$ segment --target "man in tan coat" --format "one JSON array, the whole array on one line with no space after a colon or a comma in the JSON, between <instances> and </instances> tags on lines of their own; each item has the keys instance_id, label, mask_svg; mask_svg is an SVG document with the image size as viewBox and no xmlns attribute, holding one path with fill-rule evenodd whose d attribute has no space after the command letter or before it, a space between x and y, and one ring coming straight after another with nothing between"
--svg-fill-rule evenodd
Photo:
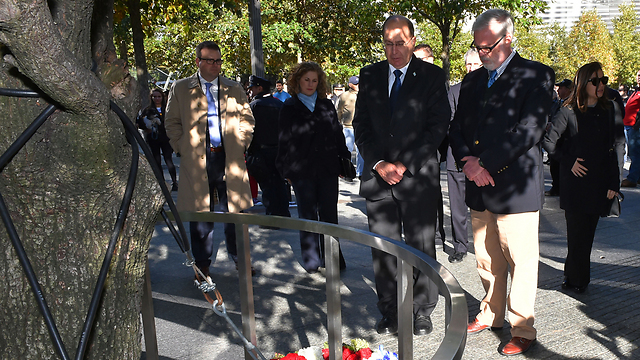
<instances>
[{"instance_id":1,"label":"man in tan coat","mask_svg":"<svg viewBox=\"0 0 640 360\"><path fill-rule=\"evenodd\" d=\"M178 81L173 85L169 94L166 113L165 126L173 149L181 157L180 166L180 187L178 191L177 210L182 211L213 211L215 201L212 194L216 194L222 211L239 212L252 206L252 201L244 157L245 152L251 142L255 122L245 92L240 85L220 75L222 60L220 48L215 42L206 41L196 46L196 63L199 69L198 73L192 76ZM192 250L196 264L206 277L209 273L210 259L213 249L213 223L191 222L190 227ZM230 257L237 263L237 254L234 224L224 224L227 249Z\"/></svg>"}]
</instances>

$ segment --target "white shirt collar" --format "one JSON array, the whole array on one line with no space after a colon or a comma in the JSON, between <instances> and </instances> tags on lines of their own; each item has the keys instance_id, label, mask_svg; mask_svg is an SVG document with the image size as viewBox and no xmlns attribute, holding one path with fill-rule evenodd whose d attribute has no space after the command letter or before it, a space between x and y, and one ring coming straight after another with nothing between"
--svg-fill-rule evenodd
<instances>
[{"instance_id":1,"label":"white shirt collar","mask_svg":"<svg viewBox=\"0 0 640 360\"><path fill-rule=\"evenodd\" d=\"M403 67L399 69L397 69L390 64L388 65L389 67L388 80L388 92L390 95L391 91L392 86L393 88L393 84L395 81L395 76L394 72L395 70L399 70L403 73L400 77L401 84L403 82L408 68L412 60L411 58L410 61Z\"/></svg>"}]
</instances>

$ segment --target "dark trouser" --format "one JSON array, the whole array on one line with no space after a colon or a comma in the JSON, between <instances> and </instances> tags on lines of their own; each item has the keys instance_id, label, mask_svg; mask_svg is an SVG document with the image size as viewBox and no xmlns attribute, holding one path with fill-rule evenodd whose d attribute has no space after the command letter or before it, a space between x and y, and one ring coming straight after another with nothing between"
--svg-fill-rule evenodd
<instances>
[{"instance_id":1,"label":"dark trouser","mask_svg":"<svg viewBox=\"0 0 640 360\"><path fill-rule=\"evenodd\" d=\"M400 201L390 196L380 200L367 200L366 204L370 231L401 242L403 228L406 243L436 259L435 240L435 231L436 209L434 202L436 196L435 191L432 196L426 198L419 198L413 201ZM397 268L397 261L396 257L380 250L372 249L372 254L377 293L379 298L378 307L383 316L395 316L397 312L397 284L396 280ZM413 312L417 315L429 316L437 304L438 296L438 290L434 283L424 274L414 268L414 285Z\"/></svg>"},{"instance_id":2,"label":"dark trouser","mask_svg":"<svg viewBox=\"0 0 640 360\"><path fill-rule=\"evenodd\" d=\"M168 140L164 141L156 140L148 138L147 142L151 150L155 160L159 167L162 168L161 157L161 152L166 164L173 183L177 183L177 178L176 169L172 159L173 150Z\"/></svg>"},{"instance_id":3,"label":"dark trouser","mask_svg":"<svg viewBox=\"0 0 640 360\"><path fill-rule=\"evenodd\" d=\"M560 163L556 160L550 158L549 161L550 172L552 179L552 186L550 191L558 193L560 188L560 184L559 186L560 180L559 172L560 170Z\"/></svg>"},{"instance_id":4,"label":"dark trouser","mask_svg":"<svg viewBox=\"0 0 640 360\"><path fill-rule=\"evenodd\" d=\"M444 226L444 205L442 191L441 187L439 185L439 194L437 200L437 205L436 228L436 234L437 242L440 243L440 242L444 245L445 240L446 236Z\"/></svg>"},{"instance_id":5,"label":"dark trouser","mask_svg":"<svg viewBox=\"0 0 640 360\"><path fill-rule=\"evenodd\" d=\"M567 227L567 239L568 253L565 261L564 272L565 279L573 286L579 287L583 287L588 285L590 281L590 256L596 229L599 219L599 215L579 213L581 212L565 211L565 215Z\"/></svg>"},{"instance_id":6,"label":"dark trouser","mask_svg":"<svg viewBox=\"0 0 640 360\"><path fill-rule=\"evenodd\" d=\"M250 173L256 180L259 184L262 191L262 201L266 210L266 215L273 215L290 217L289 204L290 191L285 180L279 173L276 167L277 148L264 148L257 151L259 152L254 155L260 157L264 160L265 167L260 170L254 171L249 168Z\"/></svg>"},{"instance_id":7,"label":"dark trouser","mask_svg":"<svg viewBox=\"0 0 640 360\"><path fill-rule=\"evenodd\" d=\"M466 177L463 172L453 171L447 171L447 178L450 206L451 214L452 234L454 251L464 253L468 251L467 214L468 210L465 200Z\"/></svg>"},{"instance_id":8,"label":"dark trouser","mask_svg":"<svg viewBox=\"0 0 640 360\"><path fill-rule=\"evenodd\" d=\"M316 177L292 180L294 190L298 207L299 218L337 224L338 222L337 202L338 198L338 180L337 176L318 176ZM308 271L315 271L319 267L325 267L324 256L324 236L319 234L302 231L300 231L300 238L302 261L303 268Z\"/></svg>"},{"instance_id":9,"label":"dark trouser","mask_svg":"<svg viewBox=\"0 0 640 360\"><path fill-rule=\"evenodd\" d=\"M206 222L190 222L191 243L193 256L198 267L208 267L211 263L211 258L213 251L213 245L214 223ZM226 185L224 181L225 165L225 151L216 153L207 152L207 174L209 181L209 186L210 194L217 192L221 212L228 212ZM228 254L233 257L237 256L235 224L231 223L230 224L224 223L224 230ZM211 201L210 210L214 211L214 200L212 196Z\"/></svg>"}]
</instances>

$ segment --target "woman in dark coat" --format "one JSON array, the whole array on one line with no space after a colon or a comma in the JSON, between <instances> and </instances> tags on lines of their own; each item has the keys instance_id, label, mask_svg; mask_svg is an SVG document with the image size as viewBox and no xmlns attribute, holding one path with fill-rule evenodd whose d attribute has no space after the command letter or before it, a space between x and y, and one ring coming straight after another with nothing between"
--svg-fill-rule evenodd
<instances>
[{"instance_id":1,"label":"woman in dark coat","mask_svg":"<svg viewBox=\"0 0 640 360\"><path fill-rule=\"evenodd\" d=\"M304 62L297 65L292 71L288 80L289 90L292 97L286 100L281 110L279 120L279 141L276 163L281 174L293 185L300 218L338 224L337 204L338 196L338 178L340 171L339 156L349 159L351 155L346 146L345 139L332 100L326 99L327 87L325 73L319 65L313 62ZM300 237L303 266L309 273L316 273L319 267L325 267L323 237L317 234L300 231ZM347 267L340 250L340 269Z\"/></svg>"},{"instance_id":2,"label":"woman in dark coat","mask_svg":"<svg viewBox=\"0 0 640 360\"><path fill-rule=\"evenodd\" d=\"M620 188L620 175L617 158L618 148L624 145L620 118L616 124L617 104L607 99L605 89L608 79L603 73L600 63L594 62L581 66L576 75L576 86L569 98L553 119L551 127L544 138L543 145L550 155L560 161L560 207L565 210L568 252L565 260L563 289L571 289L578 293L584 292L590 281L590 256L596 228L600 216L607 211L610 199L617 195Z\"/></svg>"},{"instance_id":3,"label":"woman in dark coat","mask_svg":"<svg viewBox=\"0 0 640 360\"><path fill-rule=\"evenodd\" d=\"M161 158L161 151L172 180L172 191L177 191L177 178L176 169L172 159L173 150L169 142L164 125L164 117L166 105L166 100L163 93L158 89L153 89L150 94L151 104L141 112L137 119L138 127L144 131L146 140L153 154L155 160L158 166L162 167Z\"/></svg>"}]
</instances>

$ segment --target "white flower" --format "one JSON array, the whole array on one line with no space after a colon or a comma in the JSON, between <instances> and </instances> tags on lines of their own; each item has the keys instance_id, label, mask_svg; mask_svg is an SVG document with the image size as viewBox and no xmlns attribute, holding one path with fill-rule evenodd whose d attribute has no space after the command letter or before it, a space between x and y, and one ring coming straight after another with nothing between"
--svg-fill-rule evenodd
<instances>
[{"instance_id":1,"label":"white flower","mask_svg":"<svg viewBox=\"0 0 640 360\"><path fill-rule=\"evenodd\" d=\"M397 360L398 358L396 353L394 353L384 350L384 349L383 345L379 345L378 349L374 350L371 357L370 356L369 360Z\"/></svg>"},{"instance_id":2,"label":"white flower","mask_svg":"<svg viewBox=\"0 0 640 360\"><path fill-rule=\"evenodd\" d=\"M303 356L308 360L323 360L322 352L321 348L315 346L311 346L311 347L304 348L298 351L298 355Z\"/></svg>"}]
</instances>

